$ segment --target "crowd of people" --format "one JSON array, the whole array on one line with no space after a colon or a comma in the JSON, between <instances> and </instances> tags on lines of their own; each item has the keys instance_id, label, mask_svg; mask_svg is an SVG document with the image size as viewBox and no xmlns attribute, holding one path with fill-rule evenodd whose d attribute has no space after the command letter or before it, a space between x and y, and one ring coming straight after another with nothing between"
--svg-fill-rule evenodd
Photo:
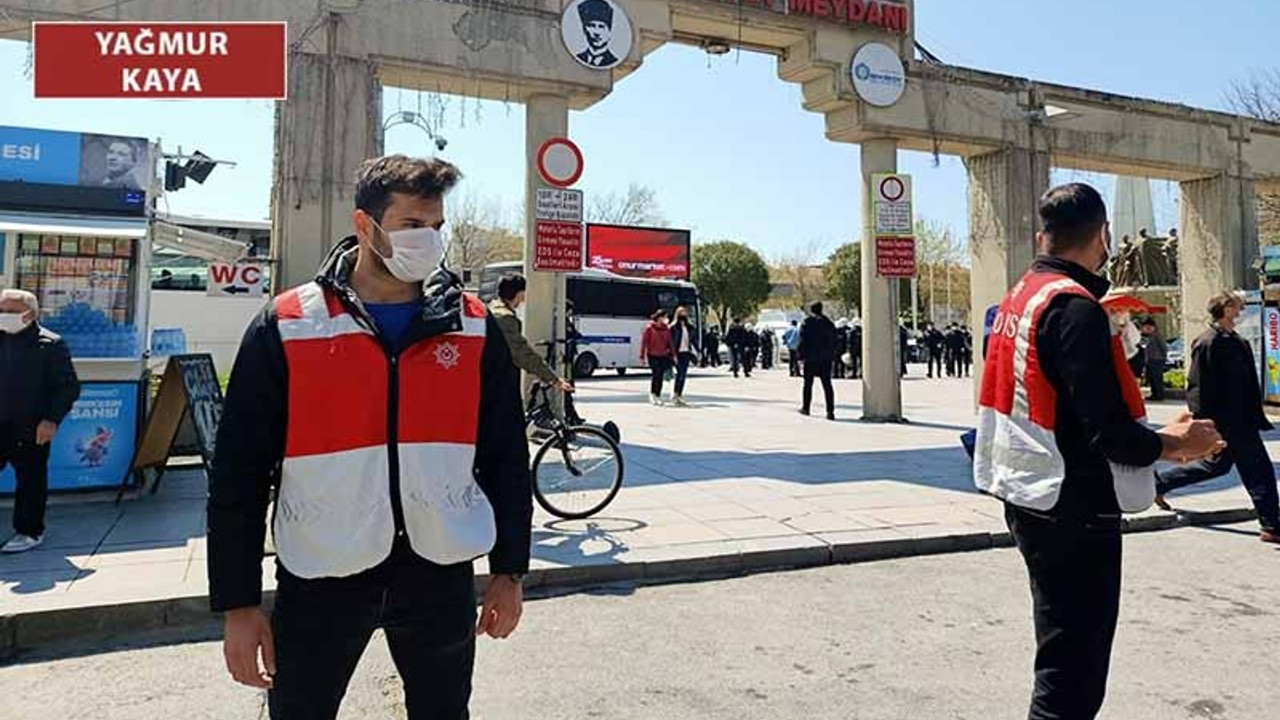
<instances>
[{"instance_id":1,"label":"crowd of people","mask_svg":"<svg viewBox=\"0 0 1280 720\"><path fill-rule=\"evenodd\" d=\"M945 376L951 378L970 377L973 361L973 337L967 326L962 326L953 322L948 325L945 330L940 330L931 323L927 323L919 340L924 344L927 358L928 378L942 377L945 368Z\"/></svg>"}]
</instances>

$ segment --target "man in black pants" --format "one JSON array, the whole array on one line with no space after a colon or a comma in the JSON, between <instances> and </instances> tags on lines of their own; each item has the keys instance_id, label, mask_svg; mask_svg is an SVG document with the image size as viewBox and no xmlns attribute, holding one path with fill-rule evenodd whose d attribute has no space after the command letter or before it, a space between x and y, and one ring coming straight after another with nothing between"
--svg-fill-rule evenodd
<instances>
[{"instance_id":1,"label":"man in black pants","mask_svg":"<svg viewBox=\"0 0 1280 720\"><path fill-rule=\"evenodd\" d=\"M26 291L6 288L0 295L0 469L11 463L16 480L13 522L15 533L0 549L4 553L28 552L42 544L45 531L45 515L48 492L48 464L51 443L61 423L79 396L80 387L68 348L63 340L38 324L39 309L36 295Z\"/></svg>"},{"instance_id":2,"label":"man in black pants","mask_svg":"<svg viewBox=\"0 0 1280 720\"><path fill-rule=\"evenodd\" d=\"M935 377L941 378L943 370L943 352L945 341L945 337L932 323L928 323L922 339L925 345L927 354L928 372L927 377L931 379Z\"/></svg>"},{"instance_id":3,"label":"man in black pants","mask_svg":"<svg viewBox=\"0 0 1280 720\"><path fill-rule=\"evenodd\" d=\"M1005 517L1030 574L1037 648L1030 720L1092 720L1102 707L1119 607L1121 575L1121 513L1143 510L1154 498L1154 474L1150 466L1161 457L1192 461L1222 448L1212 422L1184 418L1157 433L1137 420L1145 414L1139 389L1113 346L1109 321L1099 301L1110 285L1098 273L1105 264L1110 240L1105 205L1095 189L1075 183L1051 190L1041 199L1039 244L1044 253L1003 300L993 327L979 402L979 422L974 459L975 485L1005 501Z\"/></svg>"},{"instance_id":4,"label":"man in black pants","mask_svg":"<svg viewBox=\"0 0 1280 720\"><path fill-rule=\"evenodd\" d=\"M815 377L821 381L825 398L828 420L834 420L834 390L831 377L834 358L836 330L834 324L823 313L823 303L816 302L810 307L811 315L805 319L801 327L798 353L803 364L803 372L804 378L801 413L808 416L811 407L813 384Z\"/></svg>"},{"instance_id":5,"label":"man in black pants","mask_svg":"<svg viewBox=\"0 0 1280 720\"><path fill-rule=\"evenodd\" d=\"M522 612L522 578L529 564L532 499L518 372L498 323L444 266L444 197L460 177L450 163L393 155L364 163L354 190L353 234L334 246L315 281L281 293L249 325L234 364L217 438L208 503L208 567L211 609L225 614L224 658L234 680L268 692L271 720L330 720L336 717L350 678L374 631L381 629L403 683L405 713L410 720L467 720L477 635L506 638L517 628ZM259 610L266 513L273 486L277 589L270 620ZM472 560L488 557L489 575L478 624Z\"/></svg>"},{"instance_id":6,"label":"man in black pants","mask_svg":"<svg viewBox=\"0 0 1280 720\"><path fill-rule=\"evenodd\" d=\"M1160 333L1154 320L1148 318L1142 324L1141 331L1146 340L1145 357L1145 366L1147 383L1150 388L1150 398L1154 401L1163 401L1165 396L1165 387L1163 377L1167 360L1167 345Z\"/></svg>"},{"instance_id":7,"label":"man in black pants","mask_svg":"<svg viewBox=\"0 0 1280 720\"><path fill-rule=\"evenodd\" d=\"M1250 344L1234 331L1244 304L1237 295L1223 292L1210 299L1208 308L1212 321L1211 327L1194 341L1188 378L1188 404L1194 417L1212 419L1227 443L1226 451L1217 456L1189 466L1175 468L1159 475L1157 505L1170 510L1163 497L1167 492L1224 475L1235 465L1256 509L1261 528L1260 540L1270 543L1280 543L1280 504L1274 467L1259 432L1274 429L1263 411L1258 369Z\"/></svg>"}]
</instances>

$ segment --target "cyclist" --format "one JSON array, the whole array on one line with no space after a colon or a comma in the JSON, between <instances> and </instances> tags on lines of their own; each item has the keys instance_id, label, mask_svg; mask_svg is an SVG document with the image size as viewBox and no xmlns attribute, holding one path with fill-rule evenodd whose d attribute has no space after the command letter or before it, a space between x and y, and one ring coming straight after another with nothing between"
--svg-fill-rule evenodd
<instances>
[{"instance_id":1,"label":"cyclist","mask_svg":"<svg viewBox=\"0 0 1280 720\"><path fill-rule=\"evenodd\" d=\"M514 364L520 369L532 375L542 382L551 385L564 393L566 420L572 425L581 421L574 410L571 398L574 388L571 382L559 376L555 371L529 344L522 331L522 322L516 312L526 299L527 281L522 275L515 273L502 277L498 284L498 297L489 303L490 313L497 321L507 342Z\"/></svg>"}]
</instances>

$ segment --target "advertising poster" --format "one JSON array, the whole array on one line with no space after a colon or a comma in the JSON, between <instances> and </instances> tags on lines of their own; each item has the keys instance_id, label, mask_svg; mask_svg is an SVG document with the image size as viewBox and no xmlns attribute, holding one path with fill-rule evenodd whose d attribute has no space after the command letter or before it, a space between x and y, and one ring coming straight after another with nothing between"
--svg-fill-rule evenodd
<instances>
[{"instance_id":1,"label":"advertising poster","mask_svg":"<svg viewBox=\"0 0 1280 720\"><path fill-rule=\"evenodd\" d=\"M113 487L118 486L129 472L137 435L138 407L138 383L83 383L79 398L61 425L52 445L49 466L49 486L52 491ZM10 467L0 472L0 493L13 493L15 485L14 470Z\"/></svg>"},{"instance_id":2,"label":"advertising poster","mask_svg":"<svg viewBox=\"0 0 1280 720\"><path fill-rule=\"evenodd\" d=\"M646 278L688 280L690 271L690 253L691 233L686 230L647 228L591 224L587 228L587 245L588 267L626 276Z\"/></svg>"},{"instance_id":3,"label":"advertising poster","mask_svg":"<svg viewBox=\"0 0 1280 720\"><path fill-rule=\"evenodd\" d=\"M153 170L149 143L145 138L101 135L0 126L0 181L6 181L145 190L149 187Z\"/></svg>"},{"instance_id":4,"label":"advertising poster","mask_svg":"<svg viewBox=\"0 0 1280 720\"><path fill-rule=\"evenodd\" d=\"M1264 374L1265 394L1267 402L1280 402L1280 308L1274 307L1264 307L1263 312L1263 334L1265 350Z\"/></svg>"}]
</instances>

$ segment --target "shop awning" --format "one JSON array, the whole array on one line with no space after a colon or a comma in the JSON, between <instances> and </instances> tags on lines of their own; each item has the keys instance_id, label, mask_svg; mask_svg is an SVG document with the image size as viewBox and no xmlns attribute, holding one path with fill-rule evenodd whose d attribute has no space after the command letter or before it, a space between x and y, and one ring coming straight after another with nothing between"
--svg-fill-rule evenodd
<instances>
[{"instance_id":1,"label":"shop awning","mask_svg":"<svg viewBox=\"0 0 1280 720\"><path fill-rule=\"evenodd\" d=\"M56 215L32 215L7 213L0 213L0 231L22 233L90 236L116 238L141 238L147 235L147 221L143 218L80 217Z\"/></svg>"},{"instance_id":2,"label":"shop awning","mask_svg":"<svg viewBox=\"0 0 1280 720\"><path fill-rule=\"evenodd\" d=\"M243 258L249 253L251 244L218 235L156 220L152 237L153 244L181 252L186 255L209 261L233 263Z\"/></svg>"}]
</instances>

